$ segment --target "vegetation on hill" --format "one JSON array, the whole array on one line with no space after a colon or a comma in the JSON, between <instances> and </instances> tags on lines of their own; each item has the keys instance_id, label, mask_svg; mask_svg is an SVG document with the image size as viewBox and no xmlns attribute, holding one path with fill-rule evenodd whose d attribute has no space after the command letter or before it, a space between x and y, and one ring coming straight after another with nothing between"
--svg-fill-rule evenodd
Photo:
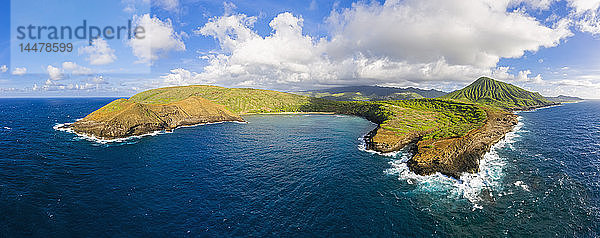
<instances>
[{"instance_id":1,"label":"vegetation on hill","mask_svg":"<svg viewBox=\"0 0 600 238\"><path fill-rule=\"evenodd\" d=\"M327 89L298 92L298 94L313 97L339 101L373 101L396 100L403 100L423 98L436 98L444 95L447 93L436 90L425 90L411 87L407 88L381 87L379 86L349 86L345 87L340 87Z\"/></svg>"},{"instance_id":2,"label":"vegetation on hill","mask_svg":"<svg viewBox=\"0 0 600 238\"><path fill-rule=\"evenodd\" d=\"M556 97L545 97L547 100L558 103L563 103L576 102L583 101L584 99L577 97L568 96L562 95L560 95Z\"/></svg>"},{"instance_id":3,"label":"vegetation on hill","mask_svg":"<svg viewBox=\"0 0 600 238\"><path fill-rule=\"evenodd\" d=\"M482 125L486 118L486 113L483 109L472 104L439 99L414 99L410 100L367 102L355 102L320 100L315 100L310 104L302 108L307 111L332 112L343 114L354 115L364 117L380 125L382 129L387 130L398 136L408 136L413 134L417 134L425 139L434 139L459 137L470 131Z\"/></svg>"},{"instance_id":4,"label":"vegetation on hill","mask_svg":"<svg viewBox=\"0 0 600 238\"><path fill-rule=\"evenodd\" d=\"M198 85L192 86L185 86L154 89L142 92L135 95L128 100L145 104L166 104L182 100L192 96L196 96L204 98L225 106L233 112L242 114L249 113L265 113L288 112L300 112L302 106L310 103L311 98L293 94L267 90L244 88L227 88L214 86Z\"/></svg>"},{"instance_id":5,"label":"vegetation on hill","mask_svg":"<svg viewBox=\"0 0 600 238\"><path fill-rule=\"evenodd\" d=\"M505 83L486 77L481 77L473 83L462 89L450 93L440 98L453 99L473 102L512 110L525 109L551 105L555 104L545 98L538 93L533 93L513 85Z\"/></svg>"},{"instance_id":6,"label":"vegetation on hill","mask_svg":"<svg viewBox=\"0 0 600 238\"><path fill-rule=\"evenodd\" d=\"M230 121L244 121L240 116L228 110L222 105L220 105L203 98L193 96L185 99L167 104L144 104L125 99L118 99L91 113L83 119L73 123L72 127L74 131L104 139L115 139L146 134L151 132L163 130L170 130L182 126L195 125L203 123Z\"/></svg>"},{"instance_id":7,"label":"vegetation on hill","mask_svg":"<svg viewBox=\"0 0 600 238\"><path fill-rule=\"evenodd\" d=\"M537 93L533 93L509 84L499 82L489 78L481 78L465 88L439 98L425 98L402 100L390 100L412 94L412 92L394 92L380 98L389 100L376 101L361 100L372 97L361 98L362 92L341 94L353 97L353 101L338 101L266 90L242 88L227 88L211 86L192 86L161 88L145 91L135 95L129 99L118 99L97 110L83 119L72 124L70 128L77 132L105 139L111 139L144 134L159 130L171 130L180 126L211 122L242 121L240 114L257 113L301 112L327 112L361 116L379 125L366 137L367 148L382 152L390 152L399 150L411 144L416 155L408 162L409 168L419 174L429 174L440 172L450 176L458 177L462 172L474 172L478 170L479 159L517 123L516 116L503 109L526 109L554 104Z\"/></svg>"},{"instance_id":8,"label":"vegetation on hill","mask_svg":"<svg viewBox=\"0 0 600 238\"><path fill-rule=\"evenodd\" d=\"M360 116L379 124L386 133L395 136L423 136L427 139L432 139L461 136L480 125L485 118L485 112L471 104L435 99L416 99L397 101L335 101L273 91L243 88L227 88L212 86L185 86L179 87L160 88L141 92L128 99L121 99L114 101L85 118L89 121L101 121L105 122L114 121L115 117L130 117L134 115L144 115L156 125L165 118L158 118L147 112L154 106L159 106L163 107L177 105L191 97L203 98L217 105L223 105L227 110L237 114L258 113L301 112L329 112ZM207 107L206 102L203 107Z\"/></svg>"}]
</instances>

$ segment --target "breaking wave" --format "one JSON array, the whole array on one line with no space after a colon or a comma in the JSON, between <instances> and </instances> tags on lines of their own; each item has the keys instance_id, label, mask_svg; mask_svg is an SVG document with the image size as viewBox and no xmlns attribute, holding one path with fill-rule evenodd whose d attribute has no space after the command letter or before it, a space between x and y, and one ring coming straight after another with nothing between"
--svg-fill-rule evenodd
<instances>
[{"instance_id":1,"label":"breaking wave","mask_svg":"<svg viewBox=\"0 0 600 238\"><path fill-rule=\"evenodd\" d=\"M137 142L134 140L149 136L153 136L170 133L173 133L174 130L169 131L165 130L156 131L140 135L132 136L124 138L110 139L104 139L98 138L92 135L80 133L75 132L72 128L68 126L74 123L64 123L60 124L53 125L53 129L59 131L70 133L76 135L75 139L80 140L84 140L92 142L103 145L110 145L131 144ZM199 126L217 124L226 123L224 122L215 122L211 123L202 123L194 125L180 126L174 129L196 127ZM231 121L232 123L247 124L247 122L239 121ZM80 118L75 121L81 120Z\"/></svg>"},{"instance_id":2,"label":"breaking wave","mask_svg":"<svg viewBox=\"0 0 600 238\"><path fill-rule=\"evenodd\" d=\"M383 172L389 175L398 176L399 180L415 187L415 192L421 192L438 193L452 199L464 198L473 204L473 209L483 209L483 204L487 201L492 201L496 198L507 194L503 192L502 180L504 176L504 168L508 160L502 157L498 154L499 149L507 147L513 150L512 145L520 135L519 134L523 126L522 117L518 117L519 122L511 132L507 133L504 139L492 146L490 151L484 155L480 162L480 171L474 174L470 173L463 173L459 180L439 173L432 175L422 176L410 171L407 165L407 161L413 156L407 150L391 153L380 153L373 151L365 150L366 146L363 138L358 138L364 142L359 145L359 149L368 152L390 157L390 167ZM517 184L525 190L527 185Z\"/></svg>"}]
</instances>

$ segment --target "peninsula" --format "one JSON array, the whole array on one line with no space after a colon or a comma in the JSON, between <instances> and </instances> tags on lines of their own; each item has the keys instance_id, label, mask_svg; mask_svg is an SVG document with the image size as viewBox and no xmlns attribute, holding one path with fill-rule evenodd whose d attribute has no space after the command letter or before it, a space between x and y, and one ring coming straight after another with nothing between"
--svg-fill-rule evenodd
<instances>
[{"instance_id":1,"label":"peninsula","mask_svg":"<svg viewBox=\"0 0 600 238\"><path fill-rule=\"evenodd\" d=\"M178 127L206 123L235 121L244 122L243 115L257 113L273 113L294 112L299 113L322 112L352 115L363 117L377 124L376 128L366 136L367 148L380 152L393 152L408 147L414 155L408 162L409 168L417 174L426 175L438 172L457 178L464 172L477 172L479 168L479 161L492 145L502 139L517 123L516 116L510 111L532 109L556 104L538 94L483 76L465 88L437 98L423 98L404 100L366 101L338 101L267 90L243 88L227 88L201 85L161 88L141 92L128 99L118 99L95 111L84 118L67 126L75 132L102 139L115 139L146 134L155 131L172 130Z\"/></svg>"}]
</instances>

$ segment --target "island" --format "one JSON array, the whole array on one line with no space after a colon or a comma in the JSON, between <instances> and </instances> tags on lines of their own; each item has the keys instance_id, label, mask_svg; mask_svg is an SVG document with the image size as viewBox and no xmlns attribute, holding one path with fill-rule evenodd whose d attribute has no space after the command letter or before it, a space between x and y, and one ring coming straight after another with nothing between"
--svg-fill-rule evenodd
<instances>
[{"instance_id":1,"label":"island","mask_svg":"<svg viewBox=\"0 0 600 238\"><path fill-rule=\"evenodd\" d=\"M490 150L491 146L501 140L517 123L517 117L512 111L527 110L558 104L546 99L538 93L530 92L515 86L486 77L481 77L467 87L448 94L439 92L440 97L430 98L424 96L405 100L391 100L386 96L377 96L384 100L352 101L331 100L303 95L266 90L246 88L228 88L213 86L200 85L160 88L141 92L128 99L118 99L91 113L84 118L66 126L75 133L108 140L138 136L158 131L170 131L179 127L218 122L244 122L243 116L248 114L265 113L332 113L359 116L377 124L376 128L365 136L365 140L367 149L383 153L398 151L404 149L409 150L413 156L407 163L412 172L422 175L438 173L458 178L465 172L472 173L479 171L479 162L483 155ZM424 92L410 89L410 93ZM407 93L395 91L391 94Z\"/></svg>"}]
</instances>

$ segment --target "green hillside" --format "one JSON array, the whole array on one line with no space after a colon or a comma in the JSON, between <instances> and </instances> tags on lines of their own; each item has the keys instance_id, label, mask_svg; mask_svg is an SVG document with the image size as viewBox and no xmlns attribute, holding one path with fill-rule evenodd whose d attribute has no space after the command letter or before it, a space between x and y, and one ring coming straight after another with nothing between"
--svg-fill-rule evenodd
<instances>
[{"instance_id":1,"label":"green hillside","mask_svg":"<svg viewBox=\"0 0 600 238\"><path fill-rule=\"evenodd\" d=\"M212 86L196 85L194 86L172 87L148 90L135 95L125 102L152 105L163 105L175 103L193 96L204 98L224 106L231 111L239 114L254 113L303 112L328 112L360 116L382 125L382 129L396 136L405 136L417 132L428 138L441 138L462 136L467 132L481 125L486 116L483 110L470 104L461 103L438 99L416 99L397 101L335 101L274 91L244 88L227 88ZM391 96L400 97L403 93L395 93Z\"/></svg>"},{"instance_id":2,"label":"green hillside","mask_svg":"<svg viewBox=\"0 0 600 238\"><path fill-rule=\"evenodd\" d=\"M538 93L533 93L513 85L505 83L486 77L482 77L463 89L452 92L440 98L453 99L467 101L509 109L524 109L551 105L555 104L545 98Z\"/></svg>"},{"instance_id":3,"label":"green hillside","mask_svg":"<svg viewBox=\"0 0 600 238\"><path fill-rule=\"evenodd\" d=\"M267 90L244 88L227 88L214 86L199 85L189 86L173 87L154 89L142 92L135 95L128 100L145 104L166 104L182 100L195 95L225 106L230 110L236 113L264 113L287 112L296 112L301 111L302 106L310 103L311 98L304 96Z\"/></svg>"},{"instance_id":4,"label":"green hillside","mask_svg":"<svg viewBox=\"0 0 600 238\"><path fill-rule=\"evenodd\" d=\"M347 86L345 87L340 87L318 90L299 92L297 93L301 95L337 101L374 101L397 100L404 100L424 98L436 98L445 95L446 93L441 91L430 89L432 90L425 90L411 87L407 88L382 87L378 86Z\"/></svg>"}]
</instances>

